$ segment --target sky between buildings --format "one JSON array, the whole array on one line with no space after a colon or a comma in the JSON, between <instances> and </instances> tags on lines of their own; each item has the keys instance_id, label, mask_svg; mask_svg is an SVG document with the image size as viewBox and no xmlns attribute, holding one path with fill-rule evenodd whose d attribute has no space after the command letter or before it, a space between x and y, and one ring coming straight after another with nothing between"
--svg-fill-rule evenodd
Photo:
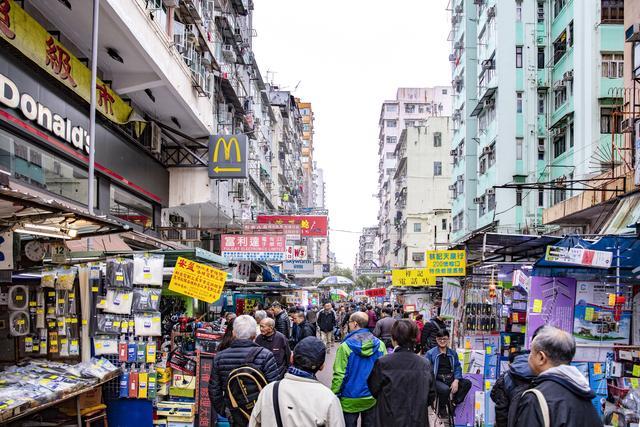
<instances>
[{"instance_id":1,"label":"sky between buildings","mask_svg":"<svg viewBox=\"0 0 640 427\"><path fill-rule=\"evenodd\" d=\"M254 25L257 35L254 41L254 51L264 79L280 85L281 89L295 91L296 96L311 102L315 114L314 159L324 171L327 188L327 204L330 211L331 246L341 267L352 267L358 247L358 233L362 227L376 225L378 205L376 196L378 181L378 121L381 103L385 100L394 98L397 87L424 87L450 84L451 74L448 59L451 44L446 40L450 29L450 14L446 10L448 0L255 0Z\"/></svg>"}]
</instances>

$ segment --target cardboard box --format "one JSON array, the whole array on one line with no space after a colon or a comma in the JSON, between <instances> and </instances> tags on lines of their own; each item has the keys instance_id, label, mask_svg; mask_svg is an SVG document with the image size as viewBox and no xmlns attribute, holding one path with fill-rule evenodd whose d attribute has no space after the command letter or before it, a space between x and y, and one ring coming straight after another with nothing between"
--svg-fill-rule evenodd
<instances>
[{"instance_id":1,"label":"cardboard box","mask_svg":"<svg viewBox=\"0 0 640 427\"><path fill-rule=\"evenodd\" d=\"M194 427L195 423L195 417L167 417L168 422L167 427Z\"/></svg>"},{"instance_id":2,"label":"cardboard box","mask_svg":"<svg viewBox=\"0 0 640 427\"><path fill-rule=\"evenodd\" d=\"M169 390L169 395L173 397L191 398L195 398L195 389L190 389L182 388L171 386Z\"/></svg>"},{"instance_id":3,"label":"cardboard box","mask_svg":"<svg viewBox=\"0 0 640 427\"><path fill-rule=\"evenodd\" d=\"M157 403L157 415L165 417L171 416L172 417L185 417L189 418L194 416L194 409L195 403L191 402L165 401Z\"/></svg>"}]
</instances>

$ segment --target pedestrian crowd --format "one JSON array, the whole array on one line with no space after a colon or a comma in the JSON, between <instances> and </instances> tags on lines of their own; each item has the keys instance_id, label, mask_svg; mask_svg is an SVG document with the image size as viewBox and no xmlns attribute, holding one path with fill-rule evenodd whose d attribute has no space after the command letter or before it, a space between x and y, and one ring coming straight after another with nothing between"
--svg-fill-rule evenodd
<instances>
[{"instance_id":1,"label":"pedestrian crowd","mask_svg":"<svg viewBox=\"0 0 640 427\"><path fill-rule=\"evenodd\" d=\"M435 416L444 425L453 426L456 410L465 400L471 388L471 382L463 376L458 354L451 347L450 333L444 320L436 314L426 322L421 314L403 312L400 306L341 304L328 303L305 311L297 307L286 308L276 301L266 310L259 309L252 315L226 317L227 329L214 359L209 388L210 398L217 413L226 416L232 426L347 426L426 426ZM578 369L570 365L576 350L575 340L570 334L550 326L543 326L534 334L529 353L513 354L510 358L510 368L499 377L491 391L491 397L495 404L495 427L532 427L563 426L597 427L604 425L591 402L595 395ZM333 368L331 387L324 386L315 376L320 370ZM334 365L325 368L325 359L337 342Z\"/></svg>"}]
</instances>

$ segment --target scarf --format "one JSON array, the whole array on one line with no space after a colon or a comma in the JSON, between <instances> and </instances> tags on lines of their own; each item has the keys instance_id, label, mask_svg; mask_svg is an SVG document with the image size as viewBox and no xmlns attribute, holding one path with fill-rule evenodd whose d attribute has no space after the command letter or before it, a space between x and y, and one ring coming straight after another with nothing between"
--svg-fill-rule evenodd
<instances>
[{"instance_id":1,"label":"scarf","mask_svg":"<svg viewBox=\"0 0 640 427\"><path fill-rule=\"evenodd\" d=\"M288 369L287 373L300 377L305 378L316 380L317 380L315 374L306 371L295 367L291 365Z\"/></svg>"}]
</instances>

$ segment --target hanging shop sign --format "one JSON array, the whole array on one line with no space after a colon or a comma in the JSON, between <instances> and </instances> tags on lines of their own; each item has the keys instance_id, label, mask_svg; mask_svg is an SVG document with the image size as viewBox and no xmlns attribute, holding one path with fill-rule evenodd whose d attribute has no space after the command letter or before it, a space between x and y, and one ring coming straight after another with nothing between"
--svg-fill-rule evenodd
<instances>
[{"instance_id":1,"label":"hanging shop sign","mask_svg":"<svg viewBox=\"0 0 640 427\"><path fill-rule=\"evenodd\" d=\"M382 268L357 268L356 272L358 276L362 275L363 276L383 276L386 269Z\"/></svg>"},{"instance_id":2,"label":"hanging shop sign","mask_svg":"<svg viewBox=\"0 0 640 427\"><path fill-rule=\"evenodd\" d=\"M230 260L247 261L285 261L285 237L282 235L222 235L221 240L221 248L222 256Z\"/></svg>"},{"instance_id":3,"label":"hanging shop sign","mask_svg":"<svg viewBox=\"0 0 640 427\"><path fill-rule=\"evenodd\" d=\"M207 265L195 262L182 257L178 257L169 286L169 290L184 295L209 303L212 303L220 298L227 276L226 272L214 268Z\"/></svg>"},{"instance_id":4,"label":"hanging shop sign","mask_svg":"<svg viewBox=\"0 0 640 427\"><path fill-rule=\"evenodd\" d=\"M440 315L446 319L456 319L461 317L463 305L462 304L462 288L458 279L450 278L443 278L443 292Z\"/></svg>"},{"instance_id":5,"label":"hanging shop sign","mask_svg":"<svg viewBox=\"0 0 640 427\"><path fill-rule=\"evenodd\" d=\"M315 266L313 260L298 260L296 261L287 261L283 262L281 272L284 274L296 274L294 275L303 274L314 274Z\"/></svg>"},{"instance_id":6,"label":"hanging shop sign","mask_svg":"<svg viewBox=\"0 0 640 427\"><path fill-rule=\"evenodd\" d=\"M464 276L466 273L466 254L464 250L430 250L426 252L427 267L426 269L428 274L432 276Z\"/></svg>"},{"instance_id":7,"label":"hanging shop sign","mask_svg":"<svg viewBox=\"0 0 640 427\"><path fill-rule=\"evenodd\" d=\"M284 234L287 240L299 240L301 236L301 229L300 224L280 224L258 223L243 224L243 234Z\"/></svg>"},{"instance_id":8,"label":"hanging shop sign","mask_svg":"<svg viewBox=\"0 0 640 427\"><path fill-rule=\"evenodd\" d=\"M577 247L570 248L557 246L547 246L545 257L546 261L561 263L578 265L597 268L610 268L612 263L613 256L613 252L586 249Z\"/></svg>"},{"instance_id":9,"label":"hanging shop sign","mask_svg":"<svg viewBox=\"0 0 640 427\"><path fill-rule=\"evenodd\" d=\"M368 289L364 291L366 296L373 297L382 297L386 296L386 288L382 287L380 288L376 288Z\"/></svg>"},{"instance_id":10,"label":"hanging shop sign","mask_svg":"<svg viewBox=\"0 0 640 427\"><path fill-rule=\"evenodd\" d=\"M248 143L247 136L242 134L236 135L211 135L209 140L208 169L209 177L213 179L243 179L248 178L248 162L247 153Z\"/></svg>"},{"instance_id":11,"label":"hanging shop sign","mask_svg":"<svg viewBox=\"0 0 640 427\"><path fill-rule=\"evenodd\" d=\"M307 247L302 245L287 245L285 251L285 260L307 260Z\"/></svg>"},{"instance_id":12,"label":"hanging shop sign","mask_svg":"<svg viewBox=\"0 0 640 427\"><path fill-rule=\"evenodd\" d=\"M301 229L301 237L326 237L328 232L328 217L325 215L258 215L257 219L257 223L283 224L299 224Z\"/></svg>"},{"instance_id":13,"label":"hanging shop sign","mask_svg":"<svg viewBox=\"0 0 640 427\"><path fill-rule=\"evenodd\" d=\"M16 48L40 67L86 101L90 103L91 91L91 70L69 52L55 37L50 34L34 19L29 15L13 0L0 0L0 36ZM97 110L110 120L119 124L127 123L133 110L129 104L124 101L104 82L97 80L96 84Z\"/></svg>"},{"instance_id":14,"label":"hanging shop sign","mask_svg":"<svg viewBox=\"0 0 640 427\"><path fill-rule=\"evenodd\" d=\"M436 281L435 276L428 274L426 269L399 269L395 270L392 270L392 286L398 287L407 286L436 286Z\"/></svg>"}]
</instances>

